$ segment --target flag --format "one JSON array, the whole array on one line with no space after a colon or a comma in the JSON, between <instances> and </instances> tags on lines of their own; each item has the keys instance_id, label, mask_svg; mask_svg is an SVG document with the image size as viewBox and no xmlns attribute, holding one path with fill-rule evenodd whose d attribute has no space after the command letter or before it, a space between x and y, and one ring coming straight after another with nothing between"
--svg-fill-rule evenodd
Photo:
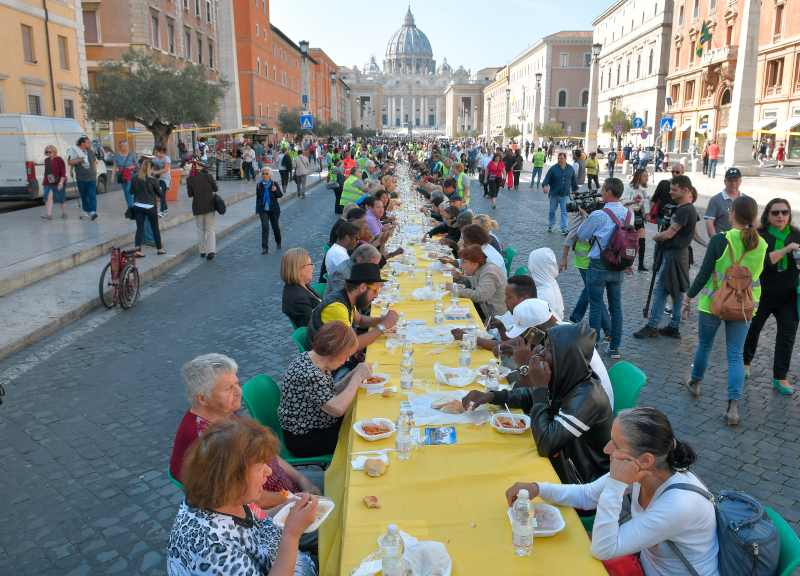
<instances>
[{"instance_id":1,"label":"flag","mask_svg":"<svg viewBox=\"0 0 800 576\"><path fill-rule=\"evenodd\" d=\"M698 57L702 57L703 49L703 44L710 41L712 37L709 31L705 22L704 21L698 41L696 49L696 53Z\"/></svg>"}]
</instances>

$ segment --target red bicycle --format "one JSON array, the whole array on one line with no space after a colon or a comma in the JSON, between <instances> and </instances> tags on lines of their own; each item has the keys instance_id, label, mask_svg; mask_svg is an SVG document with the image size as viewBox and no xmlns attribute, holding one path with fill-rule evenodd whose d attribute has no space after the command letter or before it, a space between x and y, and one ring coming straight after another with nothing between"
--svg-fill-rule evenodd
<instances>
[{"instance_id":1,"label":"red bicycle","mask_svg":"<svg viewBox=\"0 0 800 576\"><path fill-rule=\"evenodd\" d=\"M119 302L122 308L128 309L134 306L139 296L139 274L135 260L136 248L123 250L119 247L110 247L111 255L111 260L104 268L101 274L99 289L100 300L106 308L112 308Z\"/></svg>"}]
</instances>

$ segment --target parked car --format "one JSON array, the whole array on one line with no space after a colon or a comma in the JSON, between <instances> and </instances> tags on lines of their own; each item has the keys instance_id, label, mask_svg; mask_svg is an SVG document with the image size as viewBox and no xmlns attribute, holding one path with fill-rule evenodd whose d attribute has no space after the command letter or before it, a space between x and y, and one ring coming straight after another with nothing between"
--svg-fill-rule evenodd
<instances>
[{"instance_id":1,"label":"parked car","mask_svg":"<svg viewBox=\"0 0 800 576\"><path fill-rule=\"evenodd\" d=\"M115 156L115 152L107 146L101 145L98 141L94 140L92 143L97 158L104 160L107 166L113 166Z\"/></svg>"},{"instance_id":2,"label":"parked car","mask_svg":"<svg viewBox=\"0 0 800 576\"><path fill-rule=\"evenodd\" d=\"M59 156L66 159L68 149L76 145L78 138L86 133L84 129L75 119L21 114L0 114L0 200L32 200L44 197L41 182L44 171L45 149L49 144L57 147ZM106 162L102 156L98 156L97 173L97 194L105 193L108 179ZM77 193L73 178L69 178L66 192ZM12 132L15 135L4 135Z\"/></svg>"}]
</instances>

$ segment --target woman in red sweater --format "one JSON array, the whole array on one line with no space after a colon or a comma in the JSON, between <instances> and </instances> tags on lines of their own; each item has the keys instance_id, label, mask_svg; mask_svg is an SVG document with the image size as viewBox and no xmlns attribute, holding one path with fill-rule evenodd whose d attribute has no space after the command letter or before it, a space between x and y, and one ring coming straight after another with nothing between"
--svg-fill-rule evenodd
<instances>
[{"instance_id":1,"label":"woman in red sweater","mask_svg":"<svg viewBox=\"0 0 800 576\"><path fill-rule=\"evenodd\" d=\"M492 201L493 209L496 209L496 201L500 185L504 178L506 173L504 164L501 160L501 153L495 153L488 165L486 169L486 177L489 182L489 195Z\"/></svg>"},{"instance_id":2,"label":"woman in red sweater","mask_svg":"<svg viewBox=\"0 0 800 576\"><path fill-rule=\"evenodd\" d=\"M50 145L45 148L44 178L43 179L44 199L46 207L46 215L41 216L44 219L51 220L53 203L56 202L60 204L62 213L61 218L67 218L66 207L66 173L65 164L62 158L57 155L57 150L55 146Z\"/></svg>"}]
</instances>

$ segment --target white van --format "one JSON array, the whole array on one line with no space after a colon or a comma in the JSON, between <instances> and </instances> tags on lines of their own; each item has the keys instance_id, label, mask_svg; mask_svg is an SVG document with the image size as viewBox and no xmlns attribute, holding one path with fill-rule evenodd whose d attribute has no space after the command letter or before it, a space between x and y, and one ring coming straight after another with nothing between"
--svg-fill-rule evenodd
<instances>
[{"instance_id":1,"label":"white van","mask_svg":"<svg viewBox=\"0 0 800 576\"><path fill-rule=\"evenodd\" d=\"M76 145L78 138L86 132L75 119L68 118L15 114L0 114L0 200L23 200L43 198L41 182L44 173L45 149L48 145L54 145L66 163L68 149ZM98 158L97 171L97 194L105 193L107 181L107 168L103 158ZM78 192L72 178L68 178L67 191L73 193Z\"/></svg>"}]
</instances>

